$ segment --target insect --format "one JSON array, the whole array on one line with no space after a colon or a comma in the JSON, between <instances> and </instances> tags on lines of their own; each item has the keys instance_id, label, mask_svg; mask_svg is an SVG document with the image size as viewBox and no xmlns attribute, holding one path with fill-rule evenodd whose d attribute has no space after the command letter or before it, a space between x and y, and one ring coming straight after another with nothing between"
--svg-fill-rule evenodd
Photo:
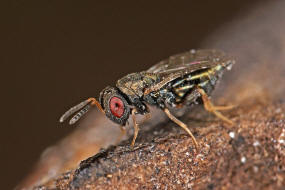
<instances>
[{"instance_id":1,"label":"insect","mask_svg":"<svg viewBox=\"0 0 285 190\"><path fill-rule=\"evenodd\" d=\"M194 136L186 124L179 120L170 112L169 108L174 107L179 108L183 106L189 106L195 104L203 104L206 110L214 114L219 118L228 123L233 124L231 120L221 114L219 111L232 108L234 106L214 106L209 99L211 93L222 76L225 69L230 70L235 61L220 50L192 50L180 54L174 55L162 61L145 71L129 74L118 80L115 87L108 86L102 90L98 101L94 98L90 98L69 109L60 119L60 123L64 121L70 116L77 112L71 119L69 124L74 124L89 110L91 106L95 106L112 121L120 125L122 130L131 114L134 125L134 134L131 145L133 147L139 131L139 127L136 121L136 114L149 114L149 105L156 106L164 111L167 116L174 122L185 130L191 137L198 150L198 144Z\"/></svg>"}]
</instances>

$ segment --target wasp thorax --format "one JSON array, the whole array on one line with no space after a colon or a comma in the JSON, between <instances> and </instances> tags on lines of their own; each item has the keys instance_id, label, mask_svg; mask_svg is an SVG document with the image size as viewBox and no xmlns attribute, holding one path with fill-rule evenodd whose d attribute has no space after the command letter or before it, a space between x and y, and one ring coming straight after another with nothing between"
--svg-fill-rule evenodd
<instances>
[{"instance_id":1,"label":"wasp thorax","mask_svg":"<svg viewBox=\"0 0 285 190\"><path fill-rule=\"evenodd\" d=\"M129 117L130 111L129 105L127 101L118 89L114 87L107 87L100 93L100 97L99 100L101 105L104 110L107 117L111 120L119 124L124 125L126 125L125 124Z\"/></svg>"}]
</instances>

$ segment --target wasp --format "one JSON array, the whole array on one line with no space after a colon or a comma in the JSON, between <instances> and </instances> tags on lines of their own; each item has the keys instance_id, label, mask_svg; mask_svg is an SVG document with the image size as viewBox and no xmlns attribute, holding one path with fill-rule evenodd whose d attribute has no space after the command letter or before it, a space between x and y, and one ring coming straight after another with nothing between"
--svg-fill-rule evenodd
<instances>
[{"instance_id":1,"label":"wasp","mask_svg":"<svg viewBox=\"0 0 285 190\"><path fill-rule=\"evenodd\" d=\"M230 109L234 106L215 106L210 100L210 96L216 85L223 74L224 70L230 70L235 61L223 52L218 50L190 50L190 51L171 56L167 59L160 62L145 71L129 74L118 80L115 87L108 86L102 90L98 100L94 98L89 98L68 110L59 120L62 122L75 113L68 124L73 124L79 120L92 106L97 106L97 108L111 120L119 125L123 131L130 115L133 119L134 135L131 144L133 148L138 134L139 128L135 115L140 114L144 115L149 113L149 106L155 106L163 110L170 119L185 130L191 137L198 150L198 144L194 136L188 127L171 113L169 108L180 108L184 106L190 106L196 104L203 104L206 110L214 114L219 118L228 123L233 125L233 122L222 114L219 110L225 110Z\"/></svg>"}]
</instances>

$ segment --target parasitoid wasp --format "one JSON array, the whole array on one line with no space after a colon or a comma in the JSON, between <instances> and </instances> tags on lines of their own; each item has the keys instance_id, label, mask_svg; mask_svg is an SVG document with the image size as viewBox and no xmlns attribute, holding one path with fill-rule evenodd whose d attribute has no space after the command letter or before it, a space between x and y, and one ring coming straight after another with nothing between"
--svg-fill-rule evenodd
<instances>
[{"instance_id":1,"label":"parasitoid wasp","mask_svg":"<svg viewBox=\"0 0 285 190\"><path fill-rule=\"evenodd\" d=\"M135 114L148 114L149 110L148 105L156 106L164 111L169 118L185 130L191 137L198 150L198 144L194 136L186 124L179 120L170 112L169 107L175 107L190 106L190 105L202 103L205 109L229 124L234 124L231 120L224 116L218 111L223 110L230 109L234 106L214 106L209 99L211 93L222 76L225 69L230 70L235 61L223 52L218 50L190 50L190 51L171 56L167 59L162 61L145 71L129 74L118 80L115 87L108 86L100 92L99 101L94 98L90 98L69 109L60 119L60 123L64 121L70 116L77 112L71 119L69 124L73 124L79 120L89 110L91 106L95 106L111 120L120 125L123 130L131 114L134 125L134 134L131 145L133 147L139 131L139 127L136 121Z\"/></svg>"}]
</instances>

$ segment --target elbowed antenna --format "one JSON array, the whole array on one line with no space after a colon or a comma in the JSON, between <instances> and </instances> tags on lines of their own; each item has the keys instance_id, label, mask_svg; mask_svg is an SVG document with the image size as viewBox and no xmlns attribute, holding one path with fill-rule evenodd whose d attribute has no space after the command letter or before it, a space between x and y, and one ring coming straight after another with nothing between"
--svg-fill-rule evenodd
<instances>
[{"instance_id":1,"label":"elbowed antenna","mask_svg":"<svg viewBox=\"0 0 285 190\"><path fill-rule=\"evenodd\" d=\"M69 122L70 126L71 125L77 122L84 114L88 112L91 106L89 104L87 105L76 114L75 114Z\"/></svg>"},{"instance_id":2,"label":"elbowed antenna","mask_svg":"<svg viewBox=\"0 0 285 190\"><path fill-rule=\"evenodd\" d=\"M71 125L77 122L82 116L88 112L91 106L96 105L101 112L105 113L99 102L94 98L88 98L88 99L82 102L71 108L66 112L63 114L59 120L61 123L65 121L65 120L76 112L79 111L79 112L74 115L69 122L70 126Z\"/></svg>"},{"instance_id":3,"label":"elbowed antenna","mask_svg":"<svg viewBox=\"0 0 285 190\"><path fill-rule=\"evenodd\" d=\"M76 112L77 111L81 109L89 103L91 101L86 100L82 102L75 106L71 108L62 115L59 121L62 123L63 122L70 116Z\"/></svg>"}]
</instances>

